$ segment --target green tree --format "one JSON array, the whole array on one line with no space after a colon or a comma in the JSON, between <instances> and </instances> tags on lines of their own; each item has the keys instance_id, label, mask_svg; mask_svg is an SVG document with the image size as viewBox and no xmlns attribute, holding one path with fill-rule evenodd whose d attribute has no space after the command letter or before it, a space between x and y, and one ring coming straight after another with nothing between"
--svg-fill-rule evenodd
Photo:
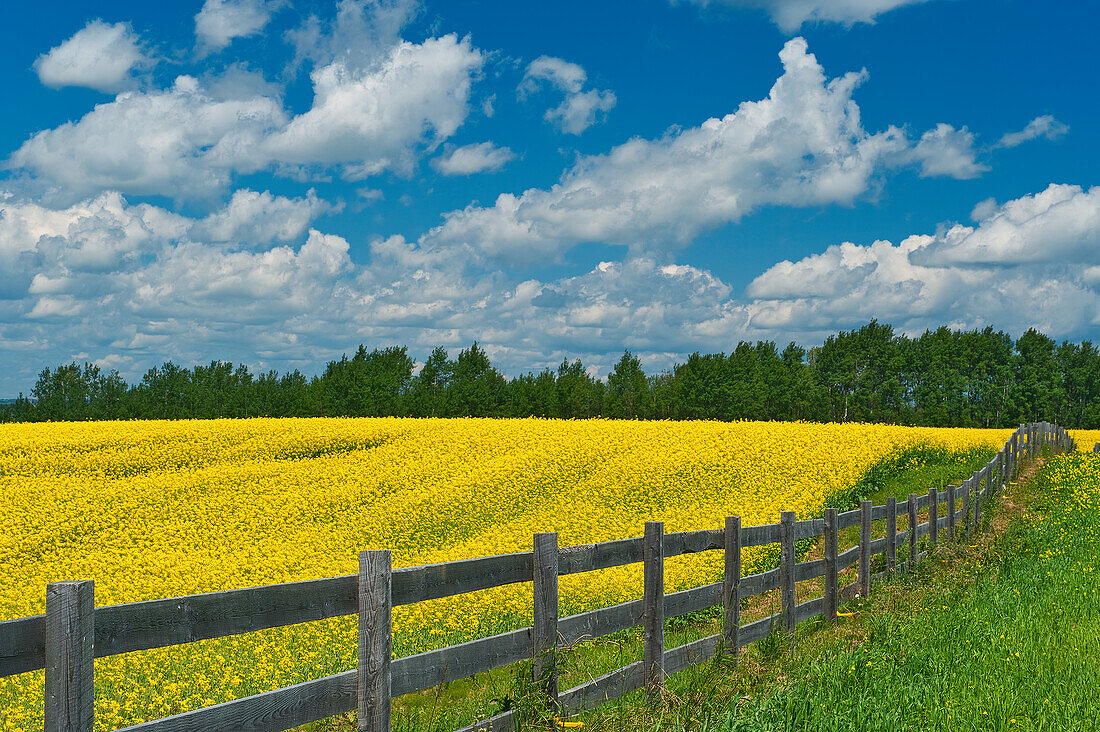
<instances>
[{"instance_id":1,"label":"green tree","mask_svg":"<svg viewBox=\"0 0 1100 732\"><path fill-rule=\"evenodd\" d=\"M427 417L438 417L447 415L447 397L454 375L456 363L449 359L446 349L438 346L425 362L417 376L413 379L409 397L409 413L414 416Z\"/></svg>"},{"instance_id":2,"label":"green tree","mask_svg":"<svg viewBox=\"0 0 1100 732\"><path fill-rule=\"evenodd\" d=\"M630 419L647 416L649 403L648 382L638 358L627 349L609 375L606 400L607 416Z\"/></svg>"},{"instance_id":3,"label":"green tree","mask_svg":"<svg viewBox=\"0 0 1100 732\"><path fill-rule=\"evenodd\" d=\"M499 416L503 408L506 382L503 376L494 369L487 355L475 341L469 349L461 351L455 363L454 374L448 393L447 405L449 416Z\"/></svg>"},{"instance_id":4,"label":"green tree","mask_svg":"<svg viewBox=\"0 0 1100 732\"><path fill-rule=\"evenodd\" d=\"M1012 394L1017 422L1052 421L1056 419L1059 405L1064 402L1065 396L1055 356L1055 341L1031 328L1016 341L1017 356L1014 360L1014 376Z\"/></svg>"}]
</instances>

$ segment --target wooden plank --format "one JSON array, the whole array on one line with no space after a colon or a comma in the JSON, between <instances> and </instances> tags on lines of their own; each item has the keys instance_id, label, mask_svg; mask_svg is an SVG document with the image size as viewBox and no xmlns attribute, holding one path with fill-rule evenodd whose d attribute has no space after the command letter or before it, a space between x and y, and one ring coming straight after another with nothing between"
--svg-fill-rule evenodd
<instances>
[{"instance_id":1,"label":"wooden plank","mask_svg":"<svg viewBox=\"0 0 1100 732\"><path fill-rule=\"evenodd\" d=\"M665 619L703 610L721 604L723 582L717 582L675 593L664 594L664 615Z\"/></svg>"},{"instance_id":2,"label":"wooden plank","mask_svg":"<svg viewBox=\"0 0 1100 732\"><path fill-rule=\"evenodd\" d=\"M742 648L767 636L771 631L773 624L777 624L782 622L782 613L777 613L773 615L742 626L740 634L740 640Z\"/></svg>"},{"instance_id":3,"label":"wooden plank","mask_svg":"<svg viewBox=\"0 0 1100 732\"><path fill-rule=\"evenodd\" d=\"M780 524L764 524L754 526L742 527L742 547L747 548L775 543L780 541Z\"/></svg>"},{"instance_id":4,"label":"wooden plank","mask_svg":"<svg viewBox=\"0 0 1100 732\"><path fill-rule=\"evenodd\" d=\"M705 530L666 534L664 538L664 546L662 552L665 559L674 556L724 548L724 529Z\"/></svg>"},{"instance_id":5,"label":"wooden plank","mask_svg":"<svg viewBox=\"0 0 1100 732\"><path fill-rule=\"evenodd\" d=\"M889 544L889 538L885 536L874 540L870 544L870 556L884 552Z\"/></svg>"},{"instance_id":6,"label":"wooden plank","mask_svg":"<svg viewBox=\"0 0 1100 732\"><path fill-rule=\"evenodd\" d=\"M915 565L915 560L917 552L918 540L918 495L910 493L907 501L908 511L908 529L909 561Z\"/></svg>"},{"instance_id":7,"label":"wooden plank","mask_svg":"<svg viewBox=\"0 0 1100 732\"><path fill-rule=\"evenodd\" d=\"M836 623L837 617L838 589L837 585L838 513L835 508L826 508L824 516L824 600L824 615L829 622Z\"/></svg>"},{"instance_id":8,"label":"wooden plank","mask_svg":"<svg viewBox=\"0 0 1100 732\"><path fill-rule=\"evenodd\" d=\"M838 554L836 560L836 567L838 572L858 562L860 555L860 547L856 545Z\"/></svg>"},{"instance_id":9,"label":"wooden plank","mask_svg":"<svg viewBox=\"0 0 1100 732\"><path fill-rule=\"evenodd\" d=\"M664 671L663 666L664 642L664 567L662 551L663 537L663 522L648 521L645 525L643 552L643 633L644 655L643 674L647 695L650 700L655 700L663 694Z\"/></svg>"},{"instance_id":10,"label":"wooden plank","mask_svg":"<svg viewBox=\"0 0 1100 732\"><path fill-rule=\"evenodd\" d=\"M964 481L963 485L966 489L964 496L964 505L962 510L965 516L965 538L968 544L970 543L973 524L972 520L973 516L973 507L972 505L975 494L971 489L971 480Z\"/></svg>"},{"instance_id":11,"label":"wooden plank","mask_svg":"<svg viewBox=\"0 0 1100 732\"><path fill-rule=\"evenodd\" d=\"M742 578L739 596L741 600L780 588L780 568L776 568Z\"/></svg>"},{"instance_id":12,"label":"wooden plank","mask_svg":"<svg viewBox=\"0 0 1100 732\"><path fill-rule=\"evenodd\" d=\"M631 538L594 544L566 547L559 549L559 575L564 575L609 568L642 561L642 537Z\"/></svg>"},{"instance_id":13,"label":"wooden plank","mask_svg":"<svg viewBox=\"0 0 1100 732\"><path fill-rule=\"evenodd\" d=\"M798 623L823 613L824 597L819 597L804 602L795 607L795 623Z\"/></svg>"},{"instance_id":14,"label":"wooden plank","mask_svg":"<svg viewBox=\"0 0 1100 732\"><path fill-rule=\"evenodd\" d=\"M928 503L928 530L929 540L932 545L936 545L938 538L939 517L938 509L939 495L934 487L929 490Z\"/></svg>"},{"instance_id":15,"label":"wooden plank","mask_svg":"<svg viewBox=\"0 0 1100 732\"><path fill-rule=\"evenodd\" d=\"M881 506L873 506L871 516L872 521L886 520L887 516L887 508L885 504Z\"/></svg>"},{"instance_id":16,"label":"wooden plank","mask_svg":"<svg viewBox=\"0 0 1100 732\"><path fill-rule=\"evenodd\" d=\"M870 567L870 559L872 555L871 541L871 527L873 507L871 501L861 501L861 516L859 546L860 550L858 573L864 598L869 595L871 582Z\"/></svg>"},{"instance_id":17,"label":"wooden plank","mask_svg":"<svg viewBox=\"0 0 1100 732\"><path fill-rule=\"evenodd\" d=\"M839 597L841 602L850 600L860 594L860 582L857 580L842 587L839 591Z\"/></svg>"},{"instance_id":18,"label":"wooden plank","mask_svg":"<svg viewBox=\"0 0 1100 732\"><path fill-rule=\"evenodd\" d=\"M975 532L980 531L981 527L980 518L981 520L981 510L982 494L979 490L979 483L981 479L981 473L979 472L974 482L973 506L974 517L973 524L973 528Z\"/></svg>"},{"instance_id":19,"label":"wooden plank","mask_svg":"<svg viewBox=\"0 0 1100 732\"><path fill-rule=\"evenodd\" d=\"M355 614L358 610L358 575L345 576L230 590L102 607L96 610L96 656L100 657L215 638L333 617Z\"/></svg>"},{"instance_id":20,"label":"wooden plank","mask_svg":"<svg viewBox=\"0 0 1100 732\"><path fill-rule=\"evenodd\" d=\"M947 493L947 537L949 541L954 541L956 536L956 494L954 486L948 486L946 491Z\"/></svg>"},{"instance_id":21,"label":"wooden plank","mask_svg":"<svg viewBox=\"0 0 1100 732\"><path fill-rule=\"evenodd\" d=\"M398 569L392 572L393 598L395 606L408 604L522 582L530 582L532 577L533 552L516 553Z\"/></svg>"},{"instance_id":22,"label":"wooden plank","mask_svg":"<svg viewBox=\"0 0 1100 732\"><path fill-rule=\"evenodd\" d=\"M570 646L580 641L594 639L638 625L642 622L643 610L643 603L641 599L561 618L558 623L558 630L560 641L563 646Z\"/></svg>"},{"instance_id":23,"label":"wooden plank","mask_svg":"<svg viewBox=\"0 0 1100 732\"><path fill-rule=\"evenodd\" d=\"M128 727L117 732L280 732L305 724L355 710L358 671L352 670L284 688Z\"/></svg>"},{"instance_id":24,"label":"wooden plank","mask_svg":"<svg viewBox=\"0 0 1100 732\"><path fill-rule=\"evenodd\" d=\"M860 522L860 509L855 509L838 514L838 531L854 526L858 526Z\"/></svg>"},{"instance_id":25,"label":"wooden plank","mask_svg":"<svg viewBox=\"0 0 1100 732\"><path fill-rule=\"evenodd\" d=\"M559 597L558 592L558 533L536 533L533 539L533 624L532 665L533 681L544 688L551 708L556 707L558 690L557 654Z\"/></svg>"},{"instance_id":26,"label":"wooden plank","mask_svg":"<svg viewBox=\"0 0 1100 732\"><path fill-rule=\"evenodd\" d=\"M359 561L358 673L357 680L358 732L390 732L391 698L392 614L391 552L387 550L360 551Z\"/></svg>"},{"instance_id":27,"label":"wooden plank","mask_svg":"<svg viewBox=\"0 0 1100 732\"><path fill-rule=\"evenodd\" d=\"M643 667L644 663L639 661L601 676L586 683L562 692L559 697L560 706L563 713L570 714L594 707L642 687L644 682Z\"/></svg>"},{"instance_id":28,"label":"wooden plank","mask_svg":"<svg viewBox=\"0 0 1100 732\"><path fill-rule=\"evenodd\" d=\"M44 726L46 732L92 732L94 723L94 582L90 580L48 583L46 594Z\"/></svg>"},{"instance_id":29,"label":"wooden plank","mask_svg":"<svg viewBox=\"0 0 1100 732\"><path fill-rule=\"evenodd\" d=\"M665 673L670 675L709 660L714 657L722 641L722 634L714 634L670 649L665 652L664 663Z\"/></svg>"},{"instance_id":30,"label":"wooden plank","mask_svg":"<svg viewBox=\"0 0 1100 732\"><path fill-rule=\"evenodd\" d=\"M824 558L795 564L793 568L795 582L800 582L822 576L826 573L826 562Z\"/></svg>"},{"instance_id":31,"label":"wooden plank","mask_svg":"<svg viewBox=\"0 0 1100 732\"><path fill-rule=\"evenodd\" d=\"M922 538L929 535L931 530L931 526L930 522L926 521L917 525L917 539Z\"/></svg>"},{"instance_id":32,"label":"wooden plank","mask_svg":"<svg viewBox=\"0 0 1100 732\"><path fill-rule=\"evenodd\" d=\"M532 646L532 629L529 627L393 660L390 667L392 697L424 690L440 684L459 679L530 658Z\"/></svg>"},{"instance_id":33,"label":"wooden plank","mask_svg":"<svg viewBox=\"0 0 1100 732\"><path fill-rule=\"evenodd\" d=\"M461 728L455 732L513 732L517 723L513 718L513 711L509 710L493 716L487 719L476 722L472 725Z\"/></svg>"},{"instance_id":34,"label":"wooden plank","mask_svg":"<svg viewBox=\"0 0 1100 732\"><path fill-rule=\"evenodd\" d=\"M898 539L897 534L897 505L896 498L891 497L886 499L886 540L886 566L888 572L893 573L896 567L896 548Z\"/></svg>"},{"instance_id":35,"label":"wooden plank","mask_svg":"<svg viewBox=\"0 0 1100 732\"><path fill-rule=\"evenodd\" d=\"M0 621L0 678L44 668L45 656L46 614L4 621Z\"/></svg>"},{"instance_id":36,"label":"wooden plank","mask_svg":"<svg viewBox=\"0 0 1100 732\"><path fill-rule=\"evenodd\" d=\"M784 620L784 629L788 635L793 635L795 622L794 610L796 603L795 567L796 561L795 530L796 513L792 511L782 511L781 516L781 557L780 562L781 604Z\"/></svg>"},{"instance_id":37,"label":"wooden plank","mask_svg":"<svg viewBox=\"0 0 1100 732\"><path fill-rule=\"evenodd\" d=\"M726 650L736 660L739 654L738 636L740 623L740 590L742 565L741 548L741 516L725 518L724 553L724 570L722 595L723 609L723 633Z\"/></svg>"},{"instance_id":38,"label":"wooden plank","mask_svg":"<svg viewBox=\"0 0 1100 732\"><path fill-rule=\"evenodd\" d=\"M796 541L822 536L824 532L824 524L823 519L808 519L794 522L794 537Z\"/></svg>"}]
</instances>

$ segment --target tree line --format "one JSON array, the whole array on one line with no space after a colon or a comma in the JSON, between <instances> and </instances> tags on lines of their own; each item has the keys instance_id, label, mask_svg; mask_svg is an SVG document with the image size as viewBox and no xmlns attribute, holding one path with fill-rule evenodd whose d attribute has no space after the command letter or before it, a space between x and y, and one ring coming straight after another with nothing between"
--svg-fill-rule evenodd
<instances>
[{"instance_id":1,"label":"tree line","mask_svg":"<svg viewBox=\"0 0 1100 732\"><path fill-rule=\"evenodd\" d=\"M1100 428L1100 353L1090 341L1058 343L1032 328L1017 339L994 329L962 331L943 327L912 338L874 320L859 329L837 333L809 351L792 342L780 351L774 341L740 342L730 353L693 354L670 370L646 375L638 358L626 350L605 381L592 377L580 360L564 360L557 368L508 378L499 371L476 341L453 359L445 348L436 348L418 370L406 347L365 348L328 363L322 374L308 377L299 371L253 373L247 366L217 361L187 369L170 361L148 370L139 383L129 384L115 371L75 362L41 370L31 395L0 407L0 421L348 416L621 418L662 419L857 421L934 426L1003 427L1040 419L1078 428Z\"/></svg>"}]
</instances>

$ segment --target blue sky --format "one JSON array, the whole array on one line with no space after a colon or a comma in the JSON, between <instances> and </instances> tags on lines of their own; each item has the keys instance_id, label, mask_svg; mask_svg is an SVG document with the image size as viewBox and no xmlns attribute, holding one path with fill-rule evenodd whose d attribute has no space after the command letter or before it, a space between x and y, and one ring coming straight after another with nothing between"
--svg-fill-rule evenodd
<instances>
[{"instance_id":1,"label":"blue sky","mask_svg":"<svg viewBox=\"0 0 1100 732\"><path fill-rule=\"evenodd\" d=\"M740 339L818 344L825 335L877 318L913 335L940 325L1003 328L1015 336L1032 325L1061 340L1100 335L1100 210L1097 75L1093 38L1100 12L1087 4L951 0L648 0L632 4L468 2L233 0L80 3L43 1L7 9L0 52L0 85L7 98L0 136L0 396L29 390L41 367L75 359L117 369L131 381L166 358L188 365L216 358L309 374L355 346L407 345L418 360L438 344L457 351L477 339L506 373L517 374L578 357L601 377L627 347L651 370L667 368L693 351L729 351Z\"/></svg>"}]
</instances>

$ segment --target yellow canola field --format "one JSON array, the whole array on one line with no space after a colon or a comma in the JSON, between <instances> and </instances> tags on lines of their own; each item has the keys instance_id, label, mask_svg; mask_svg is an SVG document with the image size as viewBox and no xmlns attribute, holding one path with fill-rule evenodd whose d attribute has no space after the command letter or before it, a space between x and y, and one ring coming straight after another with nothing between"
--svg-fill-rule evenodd
<instances>
[{"instance_id":1,"label":"yellow canola field","mask_svg":"<svg viewBox=\"0 0 1100 732\"><path fill-rule=\"evenodd\" d=\"M558 531L560 546L639 536L646 520L663 520L666 532L719 527L726 515L741 515L745 526L776 521L782 509L817 516L826 497L853 485L875 461L915 445L931 445L954 451L1001 447L1010 430L961 430L845 424L429 419L255 419L241 420L0 425L0 621L43 612L48 581L95 579L96 606L354 573L361 548L390 548L396 567L529 550L534 532ZM355 661L353 617L96 660L97 730L111 729L353 668ZM530 585L503 588L401 608L394 613L396 651L406 654L517 626L530 616ZM641 596L640 565L562 578L563 614ZM42 671L0 680L0 730L41 728ZM671 560L665 574L668 592L712 581L720 576L720 555L716 552Z\"/></svg>"},{"instance_id":2,"label":"yellow canola field","mask_svg":"<svg viewBox=\"0 0 1100 732\"><path fill-rule=\"evenodd\" d=\"M1069 429L1068 432L1076 444L1079 451L1084 452L1091 453L1095 445L1100 443L1100 430Z\"/></svg>"}]
</instances>

